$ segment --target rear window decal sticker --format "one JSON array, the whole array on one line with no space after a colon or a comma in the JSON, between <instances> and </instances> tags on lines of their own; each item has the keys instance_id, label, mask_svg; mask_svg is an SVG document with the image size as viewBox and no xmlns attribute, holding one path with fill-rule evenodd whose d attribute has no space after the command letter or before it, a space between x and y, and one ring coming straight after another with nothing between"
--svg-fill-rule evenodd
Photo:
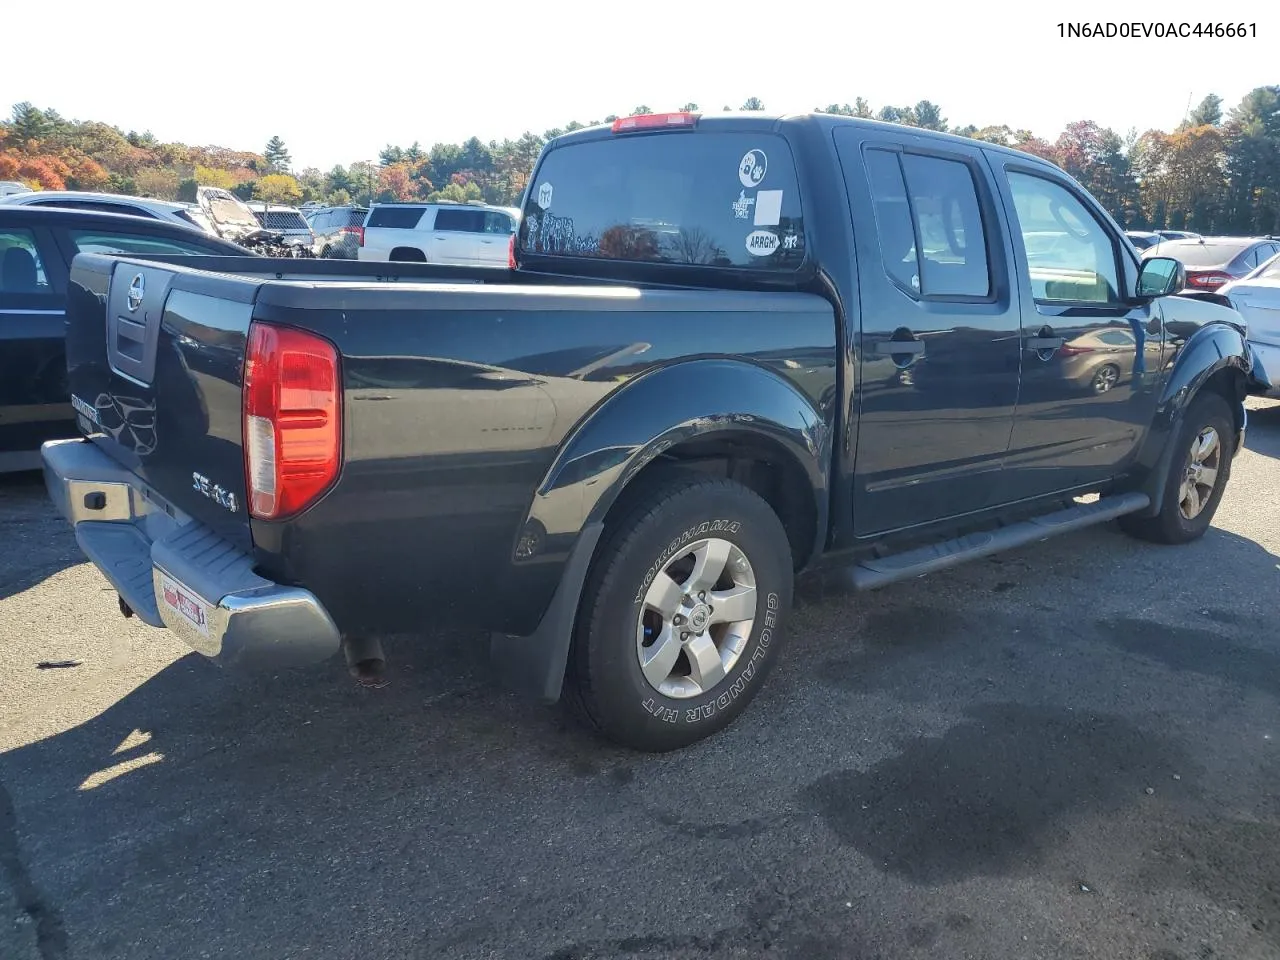
<instances>
[{"instance_id":1,"label":"rear window decal sticker","mask_svg":"<svg viewBox=\"0 0 1280 960\"><path fill-rule=\"evenodd\" d=\"M746 237L746 249L752 256L767 256L773 253L779 246L780 240L777 234L766 230L756 230Z\"/></svg>"},{"instance_id":2,"label":"rear window decal sticker","mask_svg":"<svg viewBox=\"0 0 1280 960\"><path fill-rule=\"evenodd\" d=\"M731 205L736 219L743 220L748 218L751 206L756 202L754 198L749 198L745 196L745 191L740 191L740 197ZM757 223L759 223L759 216L757 212Z\"/></svg>"},{"instance_id":3,"label":"rear window decal sticker","mask_svg":"<svg viewBox=\"0 0 1280 960\"><path fill-rule=\"evenodd\" d=\"M747 188L757 187L763 180L767 171L767 157L761 149L752 149L745 154L740 162L739 173L739 178L742 185Z\"/></svg>"},{"instance_id":4,"label":"rear window decal sticker","mask_svg":"<svg viewBox=\"0 0 1280 960\"><path fill-rule=\"evenodd\" d=\"M780 221L781 209L783 194L783 190L760 190L756 196L754 226L777 226Z\"/></svg>"},{"instance_id":5,"label":"rear window decal sticker","mask_svg":"<svg viewBox=\"0 0 1280 960\"><path fill-rule=\"evenodd\" d=\"M550 209L552 203L553 193L553 185L550 183L544 183L538 188L537 201L538 205L544 210Z\"/></svg>"}]
</instances>

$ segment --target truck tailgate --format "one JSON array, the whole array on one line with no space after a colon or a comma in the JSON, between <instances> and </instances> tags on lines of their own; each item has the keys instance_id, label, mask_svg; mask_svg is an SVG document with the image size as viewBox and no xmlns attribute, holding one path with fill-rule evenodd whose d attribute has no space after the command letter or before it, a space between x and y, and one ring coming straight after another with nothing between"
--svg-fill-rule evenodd
<instances>
[{"instance_id":1,"label":"truck tailgate","mask_svg":"<svg viewBox=\"0 0 1280 960\"><path fill-rule=\"evenodd\" d=\"M73 262L68 301L67 350L70 390L80 430L113 459L139 476L162 499L210 528L243 551L252 548L243 451L242 389L246 341L259 281L192 271L180 266L82 253Z\"/></svg>"}]
</instances>

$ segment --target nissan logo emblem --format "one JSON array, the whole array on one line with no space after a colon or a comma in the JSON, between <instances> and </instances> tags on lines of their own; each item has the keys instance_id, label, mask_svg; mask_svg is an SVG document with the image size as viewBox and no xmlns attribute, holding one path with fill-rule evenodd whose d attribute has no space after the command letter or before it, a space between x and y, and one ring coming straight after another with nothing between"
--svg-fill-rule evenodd
<instances>
[{"instance_id":1,"label":"nissan logo emblem","mask_svg":"<svg viewBox=\"0 0 1280 960\"><path fill-rule=\"evenodd\" d=\"M140 273L134 276L129 287L127 295L127 303L128 309L132 312L137 311L141 304L144 297L145 287L143 275Z\"/></svg>"}]
</instances>

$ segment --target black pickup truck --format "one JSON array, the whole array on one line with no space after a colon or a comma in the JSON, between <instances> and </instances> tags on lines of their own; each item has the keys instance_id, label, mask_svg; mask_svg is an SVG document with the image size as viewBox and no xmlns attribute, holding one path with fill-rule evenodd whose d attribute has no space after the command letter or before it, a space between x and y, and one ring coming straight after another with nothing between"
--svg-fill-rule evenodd
<instances>
[{"instance_id":1,"label":"black pickup truck","mask_svg":"<svg viewBox=\"0 0 1280 960\"><path fill-rule=\"evenodd\" d=\"M1140 259L1120 227L1064 172L1032 156L975 141L882 123L819 115L706 117L675 114L629 118L549 142L531 175L510 270L255 259L77 256L71 274L67 349L70 383L84 438L44 446L47 486L86 552L120 593L122 611L176 632L197 651L226 664L301 662L345 652L353 672L381 668L380 636L461 624L486 635L497 668L550 703L565 689L599 730L634 749L676 749L724 727L747 705L780 655L796 572L824 567L867 589L1111 519L1146 541L1185 544L1206 532L1245 434L1244 386L1252 364L1239 315L1214 297L1179 296L1182 268L1171 258Z\"/></svg>"}]
</instances>

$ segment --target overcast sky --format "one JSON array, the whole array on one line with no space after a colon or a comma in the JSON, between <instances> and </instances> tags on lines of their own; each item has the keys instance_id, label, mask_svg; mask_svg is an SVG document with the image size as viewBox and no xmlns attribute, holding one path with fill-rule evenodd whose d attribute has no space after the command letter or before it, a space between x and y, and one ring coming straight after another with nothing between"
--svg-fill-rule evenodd
<instances>
[{"instance_id":1,"label":"overcast sky","mask_svg":"<svg viewBox=\"0 0 1280 960\"><path fill-rule=\"evenodd\" d=\"M951 0L855 4L821 0L655 0L627 3L486 0L458 3L389 0L360 4L271 4L233 0L198 5L199 19L174 2L64 0L57 7L57 30L38 30L39 42L4 37L0 111L25 99L74 119L94 119L154 134L161 140L259 150L272 134L283 137L298 168L373 159L384 145L502 138L627 112L639 105L671 110L690 100L711 111L757 96L772 110L805 110L862 96L876 108L933 99L951 124L1010 124L1052 139L1070 120L1091 119L1120 131L1177 125L1188 106L1214 91L1231 106L1256 85L1280 83L1280 5L1174 1L1145 4L1077 0L1068 4L986 4ZM1256 39L1064 39L1057 24L1065 20L1109 22L1119 20L1257 23ZM23 19L35 24L44 8L27 6Z\"/></svg>"}]
</instances>

